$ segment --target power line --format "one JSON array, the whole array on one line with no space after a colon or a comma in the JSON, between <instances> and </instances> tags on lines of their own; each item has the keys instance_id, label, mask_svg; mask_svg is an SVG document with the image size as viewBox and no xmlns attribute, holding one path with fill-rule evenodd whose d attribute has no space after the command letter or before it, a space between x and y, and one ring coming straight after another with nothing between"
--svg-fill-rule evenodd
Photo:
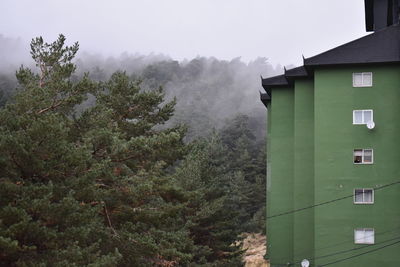
<instances>
[{"instance_id":1,"label":"power line","mask_svg":"<svg viewBox=\"0 0 400 267\"><path fill-rule=\"evenodd\" d=\"M312 260L320 259L329 257L341 254L346 253L353 251L361 250L366 248L379 245L396 240L400 239L400 236L397 236L397 237L382 241L378 243L369 245L368 246L358 247L350 249L339 251L324 255L315 257L313 258L306 258L311 261ZM300 261L297 261L292 264L298 264L302 262Z\"/></svg>"},{"instance_id":2,"label":"power line","mask_svg":"<svg viewBox=\"0 0 400 267\"><path fill-rule=\"evenodd\" d=\"M326 263L322 265L318 265L318 267L321 267L330 265L345 261L350 259L354 258L367 254L383 249L397 244L400 243L400 240L393 243L377 248L371 250L358 254L345 258L341 259Z\"/></svg>"},{"instance_id":3,"label":"power line","mask_svg":"<svg viewBox=\"0 0 400 267\"><path fill-rule=\"evenodd\" d=\"M295 213L301 211L309 209L328 204L349 198L350 198L354 197L354 193L346 196L320 203L305 207L286 212L281 213L270 216L267 216L265 220L282 216ZM327 257L336 255L356 250L365 248L367 247L362 247L360 248L354 248L349 250L341 251L336 252L331 254L313 258L314 259ZM348 258L339 260L338 262L353 258L359 256L385 248L385 247L399 243L400 241L395 242L395 243L379 248L356 255L352 256ZM400 184L400 180L395 182L387 184L374 188L374 190L378 190L382 189L399 184ZM300 262L290 263L290 262L286 264L273 264L276 266L289 266ZM382 234L394 231L395 230L399 228L395 228L395 229L379 233L380 234ZM381 242L379 244L385 243L397 239L397 238L393 239L392 239ZM336 246L345 243L345 242L335 245ZM327 264L332 264L337 262L335 261L335 262L329 263ZM325 265L320 265L323 266L327 266ZM324 248L328 248L330 247L326 247ZM378 244L373 244L376 245ZM332 247L334 246L329 246Z\"/></svg>"},{"instance_id":4,"label":"power line","mask_svg":"<svg viewBox=\"0 0 400 267\"><path fill-rule=\"evenodd\" d=\"M330 254L319 256L313 258L305 257L297 257L298 259L293 262L289 262L285 264L281 263L276 263L272 265L276 266L292 266L296 264L300 264L302 260L299 260L299 258L303 259L305 258L311 261L312 260L328 257L353 251L367 248L372 246L381 245L381 244L396 240L396 239L400 239L400 235L398 237L390 239L385 240L375 244L373 244L366 246L354 248L351 249L334 252ZM354 239L353 239L338 243L332 245L320 248L317 248L315 251L322 249L330 248L339 246L349 242L353 242ZM389 230L384 231L376 233L373 235L376 236L381 235L393 232L400 229L400 227L396 227ZM360 240L366 238L364 237L354 240Z\"/></svg>"},{"instance_id":5,"label":"power line","mask_svg":"<svg viewBox=\"0 0 400 267\"><path fill-rule=\"evenodd\" d=\"M325 255L321 256L316 256L318 257L313 258L313 260L318 259L326 258L329 257L345 253L349 252L363 249L369 247L378 245L389 242L400 239L400 236L398 236L398 237L383 241L376 244L372 244L364 247L357 247L352 249L344 250L340 251Z\"/></svg>"},{"instance_id":6,"label":"power line","mask_svg":"<svg viewBox=\"0 0 400 267\"><path fill-rule=\"evenodd\" d=\"M353 238L342 242L331 244L328 245L323 247L319 247L314 249L314 253L316 251L324 250L325 249L337 247L350 242L353 244L354 240ZM393 228L392 229L380 232L376 232L374 236L382 235L396 231L400 230L400 226L397 227ZM300 257L299 258L300 253L298 253L294 255L294 259L295 258L297 259L293 262L297 262L301 260L302 259L307 258L309 257L304 257L304 255ZM359 238L360 240L364 238ZM357 238L356 240L358 240Z\"/></svg>"},{"instance_id":7,"label":"power line","mask_svg":"<svg viewBox=\"0 0 400 267\"><path fill-rule=\"evenodd\" d=\"M341 251L326 255L314 257L315 258L304 257L306 256L299 257L297 254L296 257L297 258L293 263L289 262L285 264L279 263L273 264L276 266L288 266L288 263L292 265L297 263L301 263L301 259L307 258L307 259L311 260L333 256L337 254L341 254L347 252L355 250L367 248L367 247L372 246L379 245L377 244L372 244L372 245L356 248ZM350 239L343 242L333 244L323 247L316 248L314 251L317 251L325 249L337 247L350 242L353 244L353 240L361 240L365 238L366 237L362 237L358 239L351 239ZM382 235L390 233L396 231L400 229L400 227L396 227L389 230L374 233L374 236ZM395 238L383 241L382 241L378 244L380 244L392 241L397 239L400 238L400 236Z\"/></svg>"},{"instance_id":8,"label":"power line","mask_svg":"<svg viewBox=\"0 0 400 267\"><path fill-rule=\"evenodd\" d=\"M342 245L346 243L354 241L352 240L354 239L350 239L347 241L339 243L336 243L332 245L319 248L315 249L318 250L320 250L329 248L336 247L340 245ZM375 233L375 236L386 234L397 230L400 229L400 227L395 227L397 228L393 228L393 229L381 232ZM361 237L360 239L362 239Z\"/></svg>"},{"instance_id":9,"label":"power line","mask_svg":"<svg viewBox=\"0 0 400 267\"><path fill-rule=\"evenodd\" d=\"M305 207L289 211L278 214L267 216L266 220L267 219L269 219L278 217L291 214L294 213L312 208L313 208L324 205L328 204L345 199L355 196L353 194L352 195L346 196L336 199L320 203Z\"/></svg>"},{"instance_id":10,"label":"power line","mask_svg":"<svg viewBox=\"0 0 400 267\"><path fill-rule=\"evenodd\" d=\"M320 203L305 207L289 211L273 215L269 216L266 217L266 220L278 217L295 213L301 211L313 208L324 205L339 201L345 199L354 197L354 194L352 194L346 196ZM400 183L400 181L398 181L378 187L374 188L375 191L378 190L391 186L395 185Z\"/></svg>"},{"instance_id":11,"label":"power line","mask_svg":"<svg viewBox=\"0 0 400 267\"><path fill-rule=\"evenodd\" d=\"M398 241L392 243L387 245L369 250L359 254L354 255L344 258L330 262L326 263L322 265L318 265L317 267L321 267L330 265L347 260L361 256L367 254L380 250L387 247L392 246L398 243L400 243L400 236L380 242L376 244L372 244L364 247L359 247L351 249L340 251L325 255L316 257L307 260L313 261L312 260L324 258L333 256L349 252L363 249L383 244L391 241L398 240ZM301 264L300 260L299 262L290 263L290 262L286 264L272 264L271 262L271 265L280 266L293 266L297 264Z\"/></svg>"}]
</instances>

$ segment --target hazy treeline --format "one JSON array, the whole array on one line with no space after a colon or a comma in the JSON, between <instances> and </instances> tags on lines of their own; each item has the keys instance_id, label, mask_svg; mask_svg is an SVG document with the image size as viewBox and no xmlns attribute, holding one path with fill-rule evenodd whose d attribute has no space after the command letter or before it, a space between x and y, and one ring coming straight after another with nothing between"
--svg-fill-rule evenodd
<instances>
[{"instance_id":1,"label":"hazy treeline","mask_svg":"<svg viewBox=\"0 0 400 267\"><path fill-rule=\"evenodd\" d=\"M88 72L90 77L97 81L107 80L115 71L124 71L133 79L139 79L143 81L142 87L149 88L164 87L167 101L176 96L177 102L175 116L169 123L183 122L190 126L187 137L190 141L194 136L205 136L214 128L222 128L225 124L225 120L233 117L238 114L245 114L254 120L252 126L256 136L264 139L265 133L265 109L259 99L259 91L262 91L260 75L265 77L275 75L281 70L280 66L275 67L268 63L267 59L261 57L247 63L243 62L239 57L229 61L210 58L198 57L192 60L176 61L165 55L158 54L144 55L123 53L118 57L106 57L100 54L91 54L87 52L78 53L76 61L77 71L76 75L81 76L84 72ZM6 38L0 34L0 98L0 106L16 86L15 72L21 64L32 66L32 62L21 40Z\"/></svg>"},{"instance_id":2,"label":"hazy treeline","mask_svg":"<svg viewBox=\"0 0 400 267\"><path fill-rule=\"evenodd\" d=\"M85 53L77 60L78 69L83 72L89 72L92 79L99 80L107 79L114 71L123 70L133 79L141 79L145 88L155 88L161 85L165 90L167 99L177 98L176 113L171 123L183 122L190 126L188 136L190 140L194 136L203 136L210 133L213 128L222 128L225 120L239 114L245 114L258 121L253 126L257 137L264 137L265 123L265 109L259 99L259 93L262 89L260 75L269 76L278 73L276 69L268 63L266 58L259 58L246 64L239 57L229 61L201 57L180 62L170 59L162 55L154 55L146 56L123 54L118 58L103 58L97 55L92 55Z\"/></svg>"},{"instance_id":3,"label":"hazy treeline","mask_svg":"<svg viewBox=\"0 0 400 267\"><path fill-rule=\"evenodd\" d=\"M10 266L29 264L64 266L69 264L103 266L242 266L240 247L231 246L242 232L264 232L265 222L265 109L259 100L260 74L267 76L277 72L263 57L245 64L239 58L229 61L200 57L180 63L162 55L141 56L125 54L118 58L105 58L99 55L80 54L74 59L77 48L73 46L63 51L64 39L60 37L55 43L46 45L41 39L35 39L33 55L36 62L47 62L42 70L29 63L15 74L14 63L3 64L0 73L0 147L4 152L0 157L0 247L3 252L0 263ZM0 36L0 46L8 52L14 41ZM50 46L56 51L48 56L44 53Z\"/></svg>"}]
</instances>

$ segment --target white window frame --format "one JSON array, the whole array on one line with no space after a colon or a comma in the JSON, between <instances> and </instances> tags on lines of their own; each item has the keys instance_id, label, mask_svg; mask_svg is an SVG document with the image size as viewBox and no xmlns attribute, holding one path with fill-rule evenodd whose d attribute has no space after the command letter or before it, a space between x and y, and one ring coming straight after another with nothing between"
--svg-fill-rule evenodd
<instances>
[{"instance_id":1,"label":"white window frame","mask_svg":"<svg viewBox=\"0 0 400 267\"><path fill-rule=\"evenodd\" d=\"M365 118L364 113L367 112L371 112L371 119L372 123L374 121L373 116L373 110L371 109L366 109L362 110L353 110L353 125L366 125L368 122L365 121ZM362 122L360 123L356 123L355 116L356 112L360 112L361 111L362 113Z\"/></svg>"},{"instance_id":2,"label":"white window frame","mask_svg":"<svg viewBox=\"0 0 400 267\"><path fill-rule=\"evenodd\" d=\"M373 164L374 162L374 152L372 148L361 149L361 148L359 149L354 149L353 152L353 164L359 165L362 164ZM356 150L361 150L362 155L361 156L361 162L358 163L354 162L354 159L355 155L354 155ZM364 161L365 153L366 150L370 150L371 152L371 162L366 162Z\"/></svg>"},{"instance_id":3,"label":"white window frame","mask_svg":"<svg viewBox=\"0 0 400 267\"><path fill-rule=\"evenodd\" d=\"M372 72L359 72L357 73L353 73L352 78L353 76L353 87L372 87L373 85L373 76ZM357 75L361 75L361 85L359 85L355 84L355 76ZM370 75L371 79L371 83L369 84L365 84L364 81L364 76L367 76L365 75Z\"/></svg>"},{"instance_id":4,"label":"white window frame","mask_svg":"<svg viewBox=\"0 0 400 267\"><path fill-rule=\"evenodd\" d=\"M375 233L374 228L358 228L354 229L354 243L357 244L374 244L375 242ZM366 242L365 239L365 232L367 231L372 231L373 233L373 237L372 235L373 241L371 242ZM362 240L356 238L356 232L358 231L362 231L364 232L364 236Z\"/></svg>"},{"instance_id":5,"label":"white window frame","mask_svg":"<svg viewBox=\"0 0 400 267\"><path fill-rule=\"evenodd\" d=\"M372 188L355 188L354 191L354 201L353 199L354 204L374 204L374 189ZM372 201L370 202L364 201L364 197L365 191L371 191L372 193L372 198L371 196ZM363 201L359 202L356 201L356 190L360 190L364 191L362 193L363 197Z\"/></svg>"}]
</instances>

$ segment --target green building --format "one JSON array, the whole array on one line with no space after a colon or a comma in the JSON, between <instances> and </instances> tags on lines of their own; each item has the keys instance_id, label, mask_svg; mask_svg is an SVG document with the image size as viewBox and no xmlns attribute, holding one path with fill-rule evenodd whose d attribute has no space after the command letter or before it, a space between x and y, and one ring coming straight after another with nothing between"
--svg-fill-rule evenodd
<instances>
[{"instance_id":1,"label":"green building","mask_svg":"<svg viewBox=\"0 0 400 267\"><path fill-rule=\"evenodd\" d=\"M272 266L301 266L302 259L308 259L310 266L373 267L400 267L400 154L394 148L400 148L400 49L399 0L365 0L366 30L373 33L310 58L305 58L303 66L285 71L283 75L262 79L262 84L266 92L260 96L268 111L267 165L267 256Z\"/></svg>"}]
</instances>

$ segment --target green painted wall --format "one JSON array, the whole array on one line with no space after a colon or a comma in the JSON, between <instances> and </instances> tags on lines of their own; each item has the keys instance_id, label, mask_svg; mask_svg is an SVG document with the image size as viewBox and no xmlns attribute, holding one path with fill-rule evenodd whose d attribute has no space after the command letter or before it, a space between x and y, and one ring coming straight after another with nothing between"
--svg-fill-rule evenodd
<instances>
[{"instance_id":1,"label":"green painted wall","mask_svg":"<svg viewBox=\"0 0 400 267\"><path fill-rule=\"evenodd\" d=\"M352 195L355 188L374 188L400 180L400 154L397 150L400 142L400 65L375 66L321 67L315 70L314 80L295 80L295 88L272 88L272 101L268 104L267 175L267 216L269 216L346 196ZM267 253L273 267L290 262L299 262L305 258L310 259L313 267L346 258L400 240L400 184L374 191L375 203L370 205L353 204L353 198L349 198L296 213L273 218L267 220ZM400 266L400 244L349 260L338 262L333 266L344 267L375 266ZM368 130L365 125L352 125L352 111L357 109L373 109L376 126L374 130ZM364 245L354 244L354 232L355 228L375 228L375 245L371 247ZM374 163L370 165L353 165L353 150L357 148L372 148L374 152ZM352 88L352 72L373 72L373 87ZM345 253L336 252L358 249ZM335 252L334 256L322 257Z\"/></svg>"},{"instance_id":2,"label":"green painted wall","mask_svg":"<svg viewBox=\"0 0 400 267\"><path fill-rule=\"evenodd\" d=\"M266 106L267 110L267 117L266 115L267 123L267 138L266 143L267 159L266 157L267 163L267 169L266 178L267 176L266 184L267 188L266 197L266 207L267 217L270 213L270 207L269 203L271 199L269 198L271 197L269 193L268 192L270 188L271 181L272 180L267 177L271 177L271 148L270 150L271 144L271 111L272 113L271 101L269 101ZM268 249L267 249L265 257L266 259L270 259L270 250L271 246L269 246L269 237L272 233L273 232L271 228L270 229L269 224L267 221L266 226L267 244L266 244Z\"/></svg>"},{"instance_id":3,"label":"green painted wall","mask_svg":"<svg viewBox=\"0 0 400 267\"><path fill-rule=\"evenodd\" d=\"M269 176L267 184L267 201L268 205L267 212L267 216L269 216L294 209L293 208L293 163L294 157L293 153L294 143L294 90L291 88L280 88L272 91L273 98L268 113L269 123L271 127L269 127L269 166L268 168ZM284 264L293 260L293 215L283 216L267 220L267 236L268 234L267 249L269 254L272 267L280 264Z\"/></svg>"},{"instance_id":4,"label":"green painted wall","mask_svg":"<svg viewBox=\"0 0 400 267\"><path fill-rule=\"evenodd\" d=\"M385 66L321 68L315 71L315 92L314 96L315 104L314 116L315 120L315 180L314 184L315 204L352 194L355 188L373 188L400 180L400 153L398 153L400 130L400 65ZM331 204L322 206L314 209L315 241L315 256L321 256L343 250L366 246L354 244L354 228L375 228L375 244L400 236L400 209L398 205L400 201L400 184L375 192L375 203L371 205L355 205L352 198L345 199ZM398 245L334 265L339 267L370 266L400 266L400 246ZM352 125L352 113L353 109L373 109L376 128L372 131L367 129L365 125ZM354 165L352 159L352 153L354 148L374 148L374 165ZM373 87L352 88L352 72L373 72ZM363 252L371 248L319 259L314 263L318 265Z\"/></svg>"},{"instance_id":5,"label":"green painted wall","mask_svg":"<svg viewBox=\"0 0 400 267\"><path fill-rule=\"evenodd\" d=\"M300 79L295 81L294 116L294 187L293 191L294 197L294 201L293 205L294 209L298 209L309 206L314 205L314 81L311 79ZM304 257L313 258L314 244L314 209L308 209L303 211L294 213L294 256L295 262L301 261Z\"/></svg>"}]
</instances>

